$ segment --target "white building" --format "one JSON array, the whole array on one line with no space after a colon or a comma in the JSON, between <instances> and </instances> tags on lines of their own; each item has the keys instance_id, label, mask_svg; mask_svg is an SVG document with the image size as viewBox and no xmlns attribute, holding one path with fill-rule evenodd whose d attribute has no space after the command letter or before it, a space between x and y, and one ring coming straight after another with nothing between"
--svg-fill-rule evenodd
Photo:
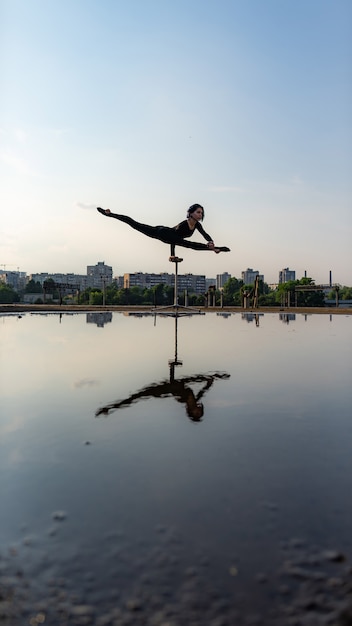
<instances>
[{"instance_id":1,"label":"white building","mask_svg":"<svg viewBox=\"0 0 352 626\"><path fill-rule=\"evenodd\" d=\"M113 274L112 267L105 265L104 261L99 262L94 266L87 266L87 287L94 287L99 289L103 289L105 285L109 285L112 284L113 278Z\"/></svg>"}]
</instances>

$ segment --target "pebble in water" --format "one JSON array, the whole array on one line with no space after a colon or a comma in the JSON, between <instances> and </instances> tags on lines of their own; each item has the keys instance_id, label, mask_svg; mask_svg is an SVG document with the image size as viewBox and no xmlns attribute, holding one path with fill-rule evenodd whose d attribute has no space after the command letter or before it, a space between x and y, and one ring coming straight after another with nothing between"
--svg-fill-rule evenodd
<instances>
[{"instance_id":1,"label":"pebble in water","mask_svg":"<svg viewBox=\"0 0 352 626\"><path fill-rule=\"evenodd\" d=\"M57 510L52 513L52 518L56 521L62 521L66 520L67 516L67 514L65 511L61 510Z\"/></svg>"}]
</instances>

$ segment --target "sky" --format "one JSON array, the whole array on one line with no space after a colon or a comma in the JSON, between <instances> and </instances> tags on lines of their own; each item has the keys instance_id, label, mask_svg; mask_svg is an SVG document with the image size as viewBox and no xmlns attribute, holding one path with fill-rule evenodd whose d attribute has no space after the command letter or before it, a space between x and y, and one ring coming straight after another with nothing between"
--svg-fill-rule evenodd
<instances>
[{"instance_id":1,"label":"sky","mask_svg":"<svg viewBox=\"0 0 352 626\"><path fill-rule=\"evenodd\" d=\"M184 260L178 271L214 277L226 271L237 278L249 267L259 271L268 283L277 282L280 269L290 267L299 279L305 272L319 284L327 284L331 270L333 282L352 286L351 120L352 102L352 4L350 0L0 0L0 268L13 271L85 274L87 266L102 261L111 266L116 277L127 272L174 272L167 245L146 237L120 222L98 214L97 205L146 223L173 226L185 218L188 206L198 202L206 208L203 226L218 245L230 247L231 252L218 254L176 248ZM198 232L192 238L203 241Z\"/></svg>"}]
</instances>

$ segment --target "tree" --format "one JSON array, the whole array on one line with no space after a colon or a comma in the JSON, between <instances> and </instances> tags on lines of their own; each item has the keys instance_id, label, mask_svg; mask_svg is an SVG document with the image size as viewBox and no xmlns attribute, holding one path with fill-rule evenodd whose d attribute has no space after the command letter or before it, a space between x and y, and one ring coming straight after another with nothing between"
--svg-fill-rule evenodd
<instances>
[{"instance_id":1,"label":"tree","mask_svg":"<svg viewBox=\"0 0 352 626\"><path fill-rule=\"evenodd\" d=\"M153 296L153 304L156 305L164 305L165 301L164 283L160 283L159 284L154 286L150 291L152 292Z\"/></svg>"},{"instance_id":2,"label":"tree","mask_svg":"<svg viewBox=\"0 0 352 626\"><path fill-rule=\"evenodd\" d=\"M93 289L90 293L89 300L89 304L92 305L102 305L103 301L103 294L101 290L97 290L93 291Z\"/></svg>"},{"instance_id":3,"label":"tree","mask_svg":"<svg viewBox=\"0 0 352 626\"><path fill-rule=\"evenodd\" d=\"M39 281L35 281L31 278L26 285L25 289L25 293L41 293L43 292L43 288ZM51 279L48 279L53 282L55 282Z\"/></svg>"},{"instance_id":4,"label":"tree","mask_svg":"<svg viewBox=\"0 0 352 626\"><path fill-rule=\"evenodd\" d=\"M240 305L241 301L241 289L243 286L243 281L238 279L232 276L223 286L223 301L224 305Z\"/></svg>"},{"instance_id":5,"label":"tree","mask_svg":"<svg viewBox=\"0 0 352 626\"><path fill-rule=\"evenodd\" d=\"M339 291L339 299L344 300L351 300L352 298L352 287L343 286Z\"/></svg>"},{"instance_id":6,"label":"tree","mask_svg":"<svg viewBox=\"0 0 352 626\"><path fill-rule=\"evenodd\" d=\"M296 289L296 287L302 286L306 287L315 286L315 281L310 277L302 277L301 279L293 281L288 281L279 285L278 286L276 292L276 302L282 306L286 306L289 304L294 307L297 302L297 306L304 307L324 307L324 292L321 290L316 290L312 289L311 292L309 289L303 290Z\"/></svg>"},{"instance_id":7,"label":"tree","mask_svg":"<svg viewBox=\"0 0 352 626\"><path fill-rule=\"evenodd\" d=\"M11 304L15 302L19 302L20 299L18 293L9 285L2 283L0 283L0 303L5 304Z\"/></svg>"}]
</instances>

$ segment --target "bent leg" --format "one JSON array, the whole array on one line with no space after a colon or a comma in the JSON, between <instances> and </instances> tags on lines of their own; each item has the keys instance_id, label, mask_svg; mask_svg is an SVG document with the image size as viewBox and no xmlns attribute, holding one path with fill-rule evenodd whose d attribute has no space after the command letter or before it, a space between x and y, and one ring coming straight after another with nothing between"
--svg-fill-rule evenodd
<instances>
[{"instance_id":1,"label":"bent leg","mask_svg":"<svg viewBox=\"0 0 352 626\"><path fill-rule=\"evenodd\" d=\"M174 243L176 243L176 245L196 250L209 251L213 251L217 253L222 252L228 252L231 250L227 247L221 246L215 246L211 248L206 244L201 243L197 242L188 241L188 240L181 239Z\"/></svg>"}]
</instances>

